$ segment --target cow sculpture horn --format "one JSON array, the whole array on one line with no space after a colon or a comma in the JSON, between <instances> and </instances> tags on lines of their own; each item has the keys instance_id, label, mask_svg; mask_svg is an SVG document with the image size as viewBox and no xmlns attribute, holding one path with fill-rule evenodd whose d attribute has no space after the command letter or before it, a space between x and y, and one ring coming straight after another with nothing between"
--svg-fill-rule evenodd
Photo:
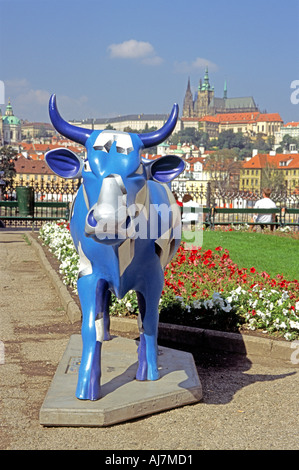
<instances>
[{"instance_id":1,"label":"cow sculpture horn","mask_svg":"<svg viewBox=\"0 0 299 470\"><path fill-rule=\"evenodd\" d=\"M61 134L69 139L81 144L84 145L86 141L93 131L89 129L82 128L74 126L63 120L58 111L56 103L56 95L54 94L50 97L49 108L49 112L51 121L56 130Z\"/></svg>"},{"instance_id":2,"label":"cow sculpture horn","mask_svg":"<svg viewBox=\"0 0 299 470\"><path fill-rule=\"evenodd\" d=\"M50 118L53 125L58 132L68 138L85 146L86 141L93 131L91 130L71 125L62 118L58 111L56 103L56 95L54 94L50 96L49 109ZM148 148L159 144L168 138L173 131L176 125L178 117L179 108L177 104L174 104L170 115L163 127L155 131L148 133L138 134L143 144L144 148Z\"/></svg>"},{"instance_id":3,"label":"cow sculpture horn","mask_svg":"<svg viewBox=\"0 0 299 470\"><path fill-rule=\"evenodd\" d=\"M149 133L137 134L143 143L145 148L158 145L169 137L173 131L176 125L178 117L179 109L178 105L174 104L170 115L167 121L163 127L155 131Z\"/></svg>"}]
</instances>

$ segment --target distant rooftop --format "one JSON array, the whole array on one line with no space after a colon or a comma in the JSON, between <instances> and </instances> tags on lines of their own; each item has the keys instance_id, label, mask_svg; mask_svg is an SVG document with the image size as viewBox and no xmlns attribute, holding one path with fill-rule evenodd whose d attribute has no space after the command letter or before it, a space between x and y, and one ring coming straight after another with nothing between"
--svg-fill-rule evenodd
<instances>
[{"instance_id":1,"label":"distant rooftop","mask_svg":"<svg viewBox=\"0 0 299 470\"><path fill-rule=\"evenodd\" d=\"M94 119L90 118L88 119L82 120L82 123L87 124L92 124L92 123L101 125L102 124L108 124L112 122L138 121L165 121L169 118L169 114L145 114L141 113L143 114L134 114L118 116L110 118L98 118ZM71 122L78 122L78 120L71 120L73 121L68 121Z\"/></svg>"}]
</instances>

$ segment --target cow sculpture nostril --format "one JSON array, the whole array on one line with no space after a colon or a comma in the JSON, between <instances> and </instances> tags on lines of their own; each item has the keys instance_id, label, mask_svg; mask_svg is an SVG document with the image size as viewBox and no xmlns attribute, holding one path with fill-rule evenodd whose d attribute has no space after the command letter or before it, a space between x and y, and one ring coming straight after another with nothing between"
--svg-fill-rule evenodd
<instances>
[{"instance_id":1,"label":"cow sculpture nostril","mask_svg":"<svg viewBox=\"0 0 299 470\"><path fill-rule=\"evenodd\" d=\"M96 227L97 223L96 219L95 219L93 214L94 212L92 209L88 215L88 224L92 227Z\"/></svg>"}]
</instances>

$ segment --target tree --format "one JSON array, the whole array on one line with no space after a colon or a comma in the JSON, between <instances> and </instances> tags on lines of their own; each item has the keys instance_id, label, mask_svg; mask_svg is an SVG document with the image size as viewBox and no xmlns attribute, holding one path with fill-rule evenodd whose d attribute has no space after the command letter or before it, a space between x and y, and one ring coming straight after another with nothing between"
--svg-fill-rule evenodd
<instances>
[{"instance_id":1,"label":"tree","mask_svg":"<svg viewBox=\"0 0 299 470\"><path fill-rule=\"evenodd\" d=\"M238 132L236 133L231 129L230 129L220 133L218 137L218 147L222 149L231 149L235 148L242 149L251 147L251 142L248 136L245 136L242 132Z\"/></svg>"},{"instance_id":2,"label":"tree","mask_svg":"<svg viewBox=\"0 0 299 470\"><path fill-rule=\"evenodd\" d=\"M209 148L209 138L208 134L203 132L199 131L192 127L193 128L187 128L180 131L170 136L169 141L172 145L177 145L179 142L197 146L197 147L204 146L205 148Z\"/></svg>"},{"instance_id":3,"label":"tree","mask_svg":"<svg viewBox=\"0 0 299 470\"><path fill-rule=\"evenodd\" d=\"M232 190L237 189L239 185L239 177L240 173L241 163L238 159L238 149L220 149L208 157L207 158L205 164L205 171L208 171L210 174L210 180L213 188L221 191Z\"/></svg>"},{"instance_id":4,"label":"tree","mask_svg":"<svg viewBox=\"0 0 299 470\"><path fill-rule=\"evenodd\" d=\"M258 133L255 140L253 143L253 148L257 149L260 152L264 153L268 153L272 148L269 138L266 141L265 139L263 135L264 134Z\"/></svg>"},{"instance_id":5,"label":"tree","mask_svg":"<svg viewBox=\"0 0 299 470\"><path fill-rule=\"evenodd\" d=\"M272 190L278 191L278 192L282 191L286 189L286 185L285 181L284 172L281 170L277 169L275 165L268 162L267 162L266 166L262 169L261 180L263 189L264 188L269 188Z\"/></svg>"},{"instance_id":6,"label":"tree","mask_svg":"<svg viewBox=\"0 0 299 470\"><path fill-rule=\"evenodd\" d=\"M0 169L1 179L5 181L6 182L10 180L15 176L16 172L14 163L17 159L17 153L12 147L8 146L4 146L0 148Z\"/></svg>"},{"instance_id":7,"label":"tree","mask_svg":"<svg viewBox=\"0 0 299 470\"><path fill-rule=\"evenodd\" d=\"M297 139L293 137L288 134L284 135L282 140L280 143L280 147L282 147L282 151L284 150L289 151L290 149L290 145L295 144L297 148L299 143L298 139Z\"/></svg>"}]
</instances>

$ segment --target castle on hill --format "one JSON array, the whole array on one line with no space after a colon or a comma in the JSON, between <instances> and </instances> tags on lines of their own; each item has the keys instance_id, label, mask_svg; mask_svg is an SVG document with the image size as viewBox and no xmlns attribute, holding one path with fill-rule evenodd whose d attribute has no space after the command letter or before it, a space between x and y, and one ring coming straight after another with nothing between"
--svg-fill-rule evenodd
<instances>
[{"instance_id":1,"label":"castle on hill","mask_svg":"<svg viewBox=\"0 0 299 470\"><path fill-rule=\"evenodd\" d=\"M208 68L206 68L204 80L200 79L198 88L194 97L192 93L190 83L190 78L188 79L188 83L183 105L182 116L184 118L200 118L209 115L213 115L231 113L258 112L259 110L253 98L254 97L228 98L227 93L227 85L225 81L223 97L219 98L215 97L214 87L210 85Z\"/></svg>"}]
</instances>

